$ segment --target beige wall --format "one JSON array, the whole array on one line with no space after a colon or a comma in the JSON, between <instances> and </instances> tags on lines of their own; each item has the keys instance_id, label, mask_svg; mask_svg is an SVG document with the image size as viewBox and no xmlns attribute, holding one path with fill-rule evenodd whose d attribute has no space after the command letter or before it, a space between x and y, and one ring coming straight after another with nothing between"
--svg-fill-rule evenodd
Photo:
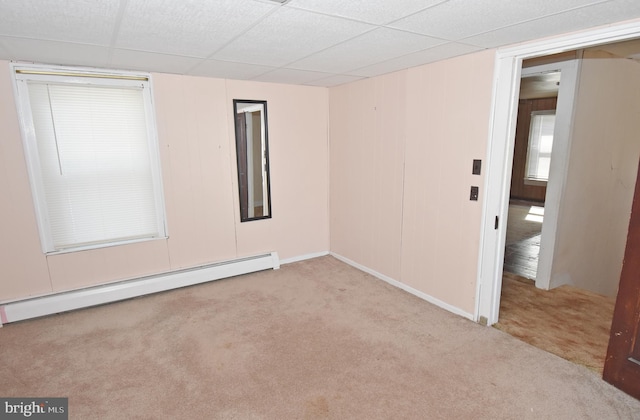
<instances>
[{"instance_id":1,"label":"beige wall","mask_svg":"<svg viewBox=\"0 0 640 420\"><path fill-rule=\"evenodd\" d=\"M552 285L569 284L609 296L616 296L620 276L640 151L640 65L630 60L605 58L586 58L582 63L575 112L566 188L563 196L558 224L556 248L552 269Z\"/></svg>"},{"instance_id":2,"label":"beige wall","mask_svg":"<svg viewBox=\"0 0 640 420\"><path fill-rule=\"evenodd\" d=\"M399 72L388 75L364 80L330 89L331 179L330 187L331 219L331 251L394 279L400 279L401 263L401 244L404 154L406 109L406 72Z\"/></svg>"},{"instance_id":3,"label":"beige wall","mask_svg":"<svg viewBox=\"0 0 640 420\"><path fill-rule=\"evenodd\" d=\"M471 175L472 159L484 159L489 131L494 65L494 51L487 51L423 66L330 89L331 153L331 189L331 250L336 253L422 292L468 314L474 313L484 177ZM469 201L470 185L481 186L480 202Z\"/></svg>"},{"instance_id":4,"label":"beige wall","mask_svg":"<svg viewBox=\"0 0 640 420\"><path fill-rule=\"evenodd\" d=\"M8 63L0 60L0 126L2 130L0 145L0 170L3 177L0 187L3 204L0 208L0 301L54 292L271 251L277 251L282 259L329 250L328 206L327 90L322 88L292 86L159 74L154 74L154 92L169 234L169 240L160 240L80 252L46 256L41 251L15 107ZM240 223L239 217L232 106L233 98L268 100L273 219Z\"/></svg>"}]
</instances>

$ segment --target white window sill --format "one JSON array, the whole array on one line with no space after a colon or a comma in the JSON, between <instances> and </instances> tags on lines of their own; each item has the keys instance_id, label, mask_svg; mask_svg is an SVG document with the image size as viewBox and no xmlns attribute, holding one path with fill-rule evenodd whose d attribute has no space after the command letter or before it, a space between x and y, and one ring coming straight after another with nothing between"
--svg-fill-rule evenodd
<instances>
[{"instance_id":1,"label":"white window sill","mask_svg":"<svg viewBox=\"0 0 640 420\"><path fill-rule=\"evenodd\" d=\"M168 239L168 236L157 236L155 237L149 237L132 239L128 240L124 240L113 242L102 243L87 245L78 246L66 248L62 248L57 250L44 251L45 255L49 256L70 253L85 251L90 250L94 250L102 248L113 247L143 242L162 240Z\"/></svg>"},{"instance_id":2,"label":"white window sill","mask_svg":"<svg viewBox=\"0 0 640 420\"><path fill-rule=\"evenodd\" d=\"M545 180L529 179L525 178L524 180L524 184L526 185L535 186L546 187L547 185L547 181Z\"/></svg>"}]
</instances>

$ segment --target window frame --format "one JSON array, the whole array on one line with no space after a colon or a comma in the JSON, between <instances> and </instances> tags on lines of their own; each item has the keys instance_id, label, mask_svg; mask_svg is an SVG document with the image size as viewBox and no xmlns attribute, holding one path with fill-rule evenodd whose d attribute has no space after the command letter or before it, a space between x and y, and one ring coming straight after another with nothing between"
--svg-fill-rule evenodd
<instances>
[{"instance_id":1,"label":"window frame","mask_svg":"<svg viewBox=\"0 0 640 420\"><path fill-rule=\"evenodd\" d=\"M168 238L168 231L158 138L151 75L147 73L77 67L73 67L37 64L9 63L13 83L15 99L32 196L42 251L46 255L67 253L153 240L160 240ZM103 241L90 244L55 248L49 222L47 203L30 101L27 80L74 85L126 87L143 85L142 94L143 98L152 183L156 212L157 235L139 238Z\"/></svg>"},{"instance_id":2,"label":"window frame","mask_svg":"<svg viewBox=\"0 0 640 420\"><path fill-rule=\"evenodd\" d=\"M556 112L555 108L550 110L546 110L532 111L530 117L529 130L527 148L527 152L525 162L524 185L541 186L546 186L548 182L548 175L546 179L538 178L534 178L529 176L529 170L531 149L532 141L532 133L534 126L533 122L535 116L553 115L555 118ZM551 158L553 152L551 151L549 154L549 158ZM538 161L541 154L538 154ZM554 122L554 132L555 130L555 120Z\"/></svg>"}]
</instances>

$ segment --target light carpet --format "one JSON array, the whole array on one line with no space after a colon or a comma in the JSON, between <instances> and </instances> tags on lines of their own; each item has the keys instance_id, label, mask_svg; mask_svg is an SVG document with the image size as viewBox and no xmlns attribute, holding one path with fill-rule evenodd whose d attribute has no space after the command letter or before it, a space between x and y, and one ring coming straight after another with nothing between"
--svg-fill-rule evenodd
<instances>
[{"instance_id":1,"label":"light carpet","mask_svg":"<svg viewBox=\"0 0 640 420\"><path fill-rule=\"evenodd\" d=\"M640 402L613 388L587 369L533 347L495 329L484 327L445 311L328 256L283 266L280 270L266 271L117 303L6 325L0 329L0 396L68 396L71 419L183 419L550 419L640 419Z\"/></svg>"}]
</instances>

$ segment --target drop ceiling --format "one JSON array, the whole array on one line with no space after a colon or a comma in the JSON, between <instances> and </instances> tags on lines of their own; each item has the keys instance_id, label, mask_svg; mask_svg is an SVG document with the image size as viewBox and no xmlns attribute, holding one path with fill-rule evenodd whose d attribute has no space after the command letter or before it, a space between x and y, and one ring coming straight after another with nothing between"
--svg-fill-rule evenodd
<instances>
[{"instance_id":1,"label":"drop ceiling","mask_svg":"<svg viewBox=\"0 0 640 420\"><path fill-rule=\"evenodd\" d=\"M319 86L332 86L478 51L636 18L640 17L640 0L292 0L286 1L250 0L0 0L0 59L44 63L136 70Z\"/></svg>"}]
</instances>

